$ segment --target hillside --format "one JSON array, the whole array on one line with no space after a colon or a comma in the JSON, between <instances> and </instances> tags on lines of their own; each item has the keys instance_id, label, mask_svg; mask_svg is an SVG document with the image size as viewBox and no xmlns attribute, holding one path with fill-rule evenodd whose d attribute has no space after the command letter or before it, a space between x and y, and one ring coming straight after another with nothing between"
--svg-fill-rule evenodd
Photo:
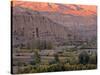
<instances>
[{"instance_id":1,"label":"hillside","mask_svg":"<svg viewBox=\"0 0 100 75\"><path fill-rule=\"evenodd\" d=\"M62 42L73 40L73 41L78 40L76 41L82 40L80 41L85 40L83 41L88 40L95 39L96 37L97 30L96 23L96 15L88 16L80 16L68 14L64 14L52 12L53 13L49 12L44 12L29 10L31 9L16 6L11 8L13 8L13 14L12 12L13 18L13 44L17 45L22 44L26 44L24 45L31 44L32 42L32 40L37 39L50 41L54 43L55 44L64 43Z\"/></svg>"}]
</instances>

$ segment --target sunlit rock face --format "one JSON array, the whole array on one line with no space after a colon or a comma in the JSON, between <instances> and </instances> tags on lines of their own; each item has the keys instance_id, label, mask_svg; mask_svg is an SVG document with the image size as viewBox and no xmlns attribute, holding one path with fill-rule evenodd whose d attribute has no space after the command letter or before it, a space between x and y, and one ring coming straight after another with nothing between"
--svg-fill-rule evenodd
<instances>
[{"instance_id":1,"label":"sunlit rock face","mask_svg":"<svg viewBox=\"0 0 100 75\"><path fill-rule=\"evenodd\" d=\"M96 14L96 11L97 7L92 5L93 6L87 5L81 5L67 4L51 3L43 2L35 2L21 1L13 1L12 4L12 6L20 6L26 8L33 9L31 10L44 11L53 12L57 12L65 14L73 14L71 15L75 14L74 15L86 16Z\"/></svg>"}]
</instances>

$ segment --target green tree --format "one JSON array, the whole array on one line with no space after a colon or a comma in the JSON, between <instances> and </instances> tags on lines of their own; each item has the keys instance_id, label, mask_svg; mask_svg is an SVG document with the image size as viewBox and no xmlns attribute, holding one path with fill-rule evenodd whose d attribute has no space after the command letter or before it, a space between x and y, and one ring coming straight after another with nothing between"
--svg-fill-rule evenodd
<instances>
[{"instance_id":1,"label":"green tree","mask_svg":"<svg viewBox=\"0 0 100 75\"><path fill-rule=\"evenodd\" d=\"M39 56L38 51L35 51L35 60L37 64L40 63L40 54Z\"/></svg>"},{"instance_id":2,"label":"green tree","mask_svg":"<svg viewBox=\"0 0 100 75\"><path fill-rule=\"evenodd\" d=\"M57 53L56 55L55 53L54 58L56 62L57 63L61 62L60 61Z\"/></svg>"},{"instance_id":3,"label":"green tree","mask_svg":"<svg viewBox=\"0 0 100 75\"><path fill-rule=\"evenodd\" d=\"M79 63L82 64L87 64L88 63L90 58L89 57L88 53L85 51L84 51L80 53L79 56Z\"/></svg>"}]
</instances>

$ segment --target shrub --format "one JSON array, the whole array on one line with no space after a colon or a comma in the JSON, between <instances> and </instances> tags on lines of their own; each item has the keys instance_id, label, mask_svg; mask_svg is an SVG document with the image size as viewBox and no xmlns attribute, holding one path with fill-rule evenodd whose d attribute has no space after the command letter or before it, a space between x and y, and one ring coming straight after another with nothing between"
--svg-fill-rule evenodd
<instances>
[{"instance_id":1,"label":"shrub","mask_svg":"<svg viewBox=\"0 0 100 75\"><path fill-rule=\"evenodd\" d=\"M89 64L97 64L97 55L93 55L90 57Z\"/></svg>"},{"instance_id":2,"label":"shrub","mask_svg":"<svg viewBox=\"0 0 100 75\"><path fill-rule=\"evenodd\" d=\"M51 60L50 62L49 60L49 65L56 64L56 61L55 60Z\"/></svg>"}]
</instances>

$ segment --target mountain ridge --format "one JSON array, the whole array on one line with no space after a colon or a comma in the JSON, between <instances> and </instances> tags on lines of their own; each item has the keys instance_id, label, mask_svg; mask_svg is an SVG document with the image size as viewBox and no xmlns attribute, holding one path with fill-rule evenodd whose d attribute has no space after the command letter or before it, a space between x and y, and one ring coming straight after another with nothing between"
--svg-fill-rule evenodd
<instances>
[{"instance_id":1,"label":"mountain ridge","mask_svg":"<svg viewBox=\"0 0 100 75\"><path fill-rule=\"evenodd\" d=\"M87 16L91 15L96 14L96 6L92 6L86 5L87 6L83 5L78 5L70 4L72 5L67 4L63 4L53 3L49 3L43 2L45 3L41 2L29 2L25 1L27 2L23 1L13 1L12 4L12 6L20 6L26 8L33 9L31 10L43 11L54 12L58 12L64 14L73 14L83 16Z\"/></svg>"}]
</instances>

